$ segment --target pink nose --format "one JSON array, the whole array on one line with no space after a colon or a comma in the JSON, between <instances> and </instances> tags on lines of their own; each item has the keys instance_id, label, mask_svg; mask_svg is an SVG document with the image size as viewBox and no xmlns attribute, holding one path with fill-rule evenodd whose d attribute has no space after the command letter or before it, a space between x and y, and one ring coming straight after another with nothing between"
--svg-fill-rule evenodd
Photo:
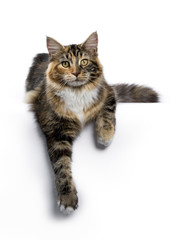
<instances>
[{"instance_id":1,"label":"pink nose","mask_svg":"<svg viewBox=\"0 0 180 240\"><path fill-rule=\"evenodd\" d=\"M77 72L73 72L72 74L77 77L79 73Z\"/></svg>"}]
</instances>

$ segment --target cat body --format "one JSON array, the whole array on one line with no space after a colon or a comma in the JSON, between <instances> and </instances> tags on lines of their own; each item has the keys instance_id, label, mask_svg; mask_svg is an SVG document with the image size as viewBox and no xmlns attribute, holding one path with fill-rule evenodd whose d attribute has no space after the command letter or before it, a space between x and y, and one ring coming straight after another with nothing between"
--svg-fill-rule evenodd
<instances>
[{"instance_id":1,"label":"cat body","mask_svg":"<svg viewBox=\"0 0 180 240\"><path fill-rule=\"evenodd\" d=\"M117 102L158 102L158 96L156 92L150 88L134 85L121 84L110 86L105 80L102 66L98 58L97 49L98 39L96 31L82 44L76 45L63 46L55 40L51 38L47 38L47 47L50 54L38 54L34 59L33 65L31 67L26 82L27 98L27 102L31 104L37 120L47 140L48 152L55 175L59 206L61 211L68 214L77 208L78 204L78 200L76 188L72 177L71 164L72 148L73 142L79 134L84 126L91 121L95 121L97 140L98 144L107 147L112 141L115 131L115 114Z\"/></svg>"}]
</instances>

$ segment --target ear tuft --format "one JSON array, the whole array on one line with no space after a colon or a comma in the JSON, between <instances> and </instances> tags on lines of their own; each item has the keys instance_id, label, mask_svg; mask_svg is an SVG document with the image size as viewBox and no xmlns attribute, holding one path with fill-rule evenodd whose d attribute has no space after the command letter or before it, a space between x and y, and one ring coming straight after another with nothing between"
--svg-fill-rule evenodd
<instances>
[{"instance_id":1,"label":"ear tuft","mask_svg":"<svg viewBox=\"0 0 180 240\"><path fill-rule=\"evenodd\" d=\"M49 54L51 57L62 51L63 47L63 46L54 39L49 37L47 37L47 46L49 53Z\"/></svg>"},{"instance_id":2,"label":"ear tuft","mask_svg":"<svg viewBox=\"0 0 180 240\"><path fill-rule=\"evenodd\" d=\"M94 53L97 53L98 47L98 37L97 32L93 32L88 38L82 45L83 46L88 50Z\"/></svg>"}]
</instances>

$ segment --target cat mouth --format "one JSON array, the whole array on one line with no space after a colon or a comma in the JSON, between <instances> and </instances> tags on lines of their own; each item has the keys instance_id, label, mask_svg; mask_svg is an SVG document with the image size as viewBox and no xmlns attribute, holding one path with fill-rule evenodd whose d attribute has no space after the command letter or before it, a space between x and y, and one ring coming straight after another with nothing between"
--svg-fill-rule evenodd
<instances>
[{"instance_id":1,"label":"cat mouth","mask_svg":"<svg viewBox=\"0 0 180 240\"><path fill-rule=\"evenodd\" d=\"M79 80L77 77L77 79L73 81L69 81L68 80L67 85L74 87L76 87L84 85L84 84L87 82L83 80Z\"/></svg>"}]
</instances>

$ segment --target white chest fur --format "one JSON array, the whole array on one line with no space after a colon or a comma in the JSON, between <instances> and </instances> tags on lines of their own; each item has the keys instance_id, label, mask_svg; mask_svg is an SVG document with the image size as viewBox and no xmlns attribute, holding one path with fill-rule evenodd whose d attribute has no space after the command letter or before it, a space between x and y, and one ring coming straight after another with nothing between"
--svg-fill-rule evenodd
<instances>
[{"instance_id":1,"label":"white chest fur","mask_svg":"<svg viewBox=\"0 0 180 240\"><path fill-rule=\"evenodd\" d=\"M82 124L84 121L84 111L88 109L91 104L97 99L98 94L98 90L97 88L92 90L81 91L74 89L69 88L65 88L65 89L55 94L61 98L61 99L65 104L65 106L66 110L70 110L71 112L75 113L78 118L81 122Z\"/></svg>"}]
</instances>

